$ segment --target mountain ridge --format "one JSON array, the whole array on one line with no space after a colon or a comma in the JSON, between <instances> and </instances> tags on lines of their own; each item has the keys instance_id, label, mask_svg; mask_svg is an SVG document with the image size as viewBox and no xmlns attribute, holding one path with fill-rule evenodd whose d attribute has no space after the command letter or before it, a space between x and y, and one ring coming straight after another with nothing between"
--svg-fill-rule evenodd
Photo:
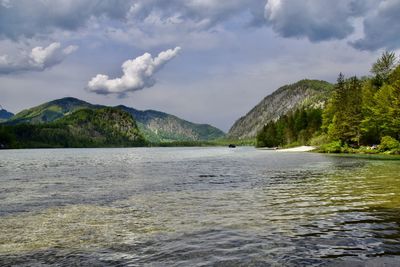
<instances>
[{"instance_id":1,"label":"mountain ridge","mask_svg":"<svg viewBox=\"0 0 400 267\"><path fill-rule=\"evenodd\" d=\"M140 110L122 105L114 106L125 111L132 115L140 129L148 141L157 143L158 142L189 141L207 141L224 137L225 133L217 128L207 124L199 124L191 122L170 114L154 110ZM67 97L47 102L32 108L26 109L18 113L5 122L12 125L24 123L34 124L47 123L55 121L76 111L83 109L98 109L108 107L103 105L97 105L72 97Z\"/></svg>"},{"instance_id":2,"label":"mountain ridge","mask_svg":"<svg viewBox=\"0 0 400 267\"><path fill-rule=\"evenodd\" d=\"M0 125L0 148L69 148L92 147L122 147L145 146L146 142L141 134L133 117L128 113L116 108L107 107L96 109L80 109L57 120L51 122L38 124L29 124L25 123L12 125L8 125L4 124Z\"/></svg>"},{"instance_id":3,"label":"mountain ridge","mask_svg":"<svg viewBox=\"0 0 400 267\"><path fill-rule=\"evenodd\" d=\"M325 81L317 80L304 79L295 83L282 86L270 94L265 97L245 115L236 120L228 132L228 138L237 139L241 139L254 138L264 125L271 121L276 120L290 111L292 111L301 107L322 107L328 98L330 93L333 89L333 85Z\"/></svg>"}]
</instances>

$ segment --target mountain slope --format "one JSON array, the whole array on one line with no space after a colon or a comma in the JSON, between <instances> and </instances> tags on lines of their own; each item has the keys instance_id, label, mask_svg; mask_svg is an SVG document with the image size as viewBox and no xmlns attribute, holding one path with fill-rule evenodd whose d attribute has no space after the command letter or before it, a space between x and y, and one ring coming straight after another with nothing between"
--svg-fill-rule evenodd
<instances>
[{"instance_id":1,"label":"mountain slope","mask_svg":"<svg viewBox=\"0 0 400 267\"><path fill-rule=\"evenodd\" d=\"M13 115L14 117L14 114L10 112L6 111L8 110L2 109L0 107L0 122L5 121L12 117Z\"/></svg>"},{"instance_id":2,"label":"mountain slope","mask_svg":"<svg viewBox=\"0 0 400 267\"><path fill-rule=\"evenodd\" d=\"M116 107L130 113L136 120L140 129L143 133L148 141L155 142L182 141L198 141L211 140L223 137L225 133L218 129L207 124L195 124L166 113L152 110L141 111L124 106L118 106Z\"/></svg>"},{"instance_id":3,"label":"mountain slope","mask_svg":"<svg viewBox=\"0 0 400 267\"><path fill-rule=\"evenodd\" d=\"M81 100L75 98L69 97L60 99L54 100L32 108L24 110L18 113L14 116L9 119L8 124L31 123L31 124L44 123L48 123L72 113L73 112L81 109L90 108L99 108L102 106L97 106Z\"/></svg>"},{"instance_id":4,"label":"mountain slope","mask_svg":"<svg viewBox=\"0 0 400 267\"><path fill-rule=\"evenodd\" d=\"M146 145L146 143L137 126L134 120L130 114L119 109L113 108L103 108L101 109L82 109L72 113L56 121L44 124L28 124L6 125L0 127L0 145L3 147L21 147L25 148L36 147L125 147Z\"/></svg>"},{"instance_id":5,"label":"mountain slope","mask_svg":"<svg viewBox=\"0 0 400 267\"><path fill-rule=\"evenodd\" d=\"M211 140L223 137L225 134L221 130L206 124L197 124L189 122L169 114L152 110L141 111L136 109L124 106L115 107L121 109L131 114L136 121L141 131L146 139L151 142L187 141ZM24 123L36 124L52 122L78 110L85 109L95 109L104 108L105 106L91 104L87 102L70 97L60 99L48 102L33 108L27 109L17 114L8 120L7 124L12 125Z\"/></svg>"},{"instance_id":6,"label":"mountain slope","mask_svg":"<svg viewBox=\"0 0 400 267\"><path fill-rule=\"evenodd\" d=\"M324 81L314 80L302 80L290 85L285 85L266 97L244 116L237 120L231 128L228 133L229 138L239 139L254 138L264 125L271 121L279 119L279 117L293 110L303 107L322 107L330 95L334 85Z\"/></svg>"}]
</instances>

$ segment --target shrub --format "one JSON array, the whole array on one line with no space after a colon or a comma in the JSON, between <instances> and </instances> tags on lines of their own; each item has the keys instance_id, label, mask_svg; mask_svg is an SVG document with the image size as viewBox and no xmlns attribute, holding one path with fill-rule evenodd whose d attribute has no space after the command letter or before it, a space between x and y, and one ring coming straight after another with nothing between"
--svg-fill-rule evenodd
<instances>
[{"instance_id":1,"label":"shrub","mask_svg":"<svg viewBox=\"0 0 400 267\"><path fill-rule=\"evenodd\" d=\"M315 146L319 146L330 143L331 141L331 140L327 134L323 134L315 136L310 140L310 145Z\"/></svg>"},{"instance_id":2,"label":"shrub","mask_svg":"<svg viewBox=\"0 0 400 267\"><path fill-rule=\"evenodd\" d=\"M379 150L382 151L391 151L400 150L400 142L393 138L394 137L388 136L384 136L383 138L382 136L381 142L379 146Z\"/></svg>"},{"instance_id":3,"label":"shrub","mask_svg":"<svg viewBox=\"0 0 400 267\"><path fill-rule=\"evenodd\" d=\"M341 153L342 151L342 145L341 141L334 141L332 142L327 144L321 145L319 149L321 152L328 153Z\"/></svg>"}]
</instances>

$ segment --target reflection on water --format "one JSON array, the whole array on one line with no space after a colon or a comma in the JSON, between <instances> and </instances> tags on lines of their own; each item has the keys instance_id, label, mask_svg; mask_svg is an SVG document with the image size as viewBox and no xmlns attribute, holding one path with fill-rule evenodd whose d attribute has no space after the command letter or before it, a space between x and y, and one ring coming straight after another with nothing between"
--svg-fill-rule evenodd
<instances>
[{"instance_id":1,"label":"reflection on water","mask_svg":"<svg viewBox=\"0 0 400 267\"><path fill-rule=\"evenodd\" d=\"M89 149L0 151L0 265L13 265L30 266L43 264L61 266L81 265L92 266L156 265L201 266L269 265L288 266L320 265L363 266L366 262L373 264L400 265L400 165L398 161L375 161L335 157L309 153L277 153L273 151L259 151L249 148L230 149L220 148L137 148L133 149Z\"/></svg>"}]
</instances>

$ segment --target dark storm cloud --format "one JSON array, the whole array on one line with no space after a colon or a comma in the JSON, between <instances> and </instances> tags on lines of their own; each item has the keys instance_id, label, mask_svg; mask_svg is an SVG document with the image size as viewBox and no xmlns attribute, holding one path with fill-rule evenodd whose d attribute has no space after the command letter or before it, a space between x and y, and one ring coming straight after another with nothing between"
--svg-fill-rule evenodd
<instances>
[{"instance_id":1,"label":"dark storm cloud","mask_svg":"<svg viewBox=\"0 0 400 267\"><path fill-rule=\"evenodd\" d=\"M0 2L0 37L16 40L22 37L32 37L39 34L46 34L58 29L65 30L75 30L85 25L91 17L105 16L114 19L124 19L127 13L130 9L131 1L119 0L53 0L49 1L19 0L4 0Z\"/></svg>"},{"instance_id":2,"label":"dark storm cloud","mask_svg":"<svg viewBox=\"0 0 400 267\"><path fill-rule=\"evenodd\" d=\"M361 16L366 13L371 3L367 0L339 0L335 1L329 0L306 0L302 1L294 0L269 0L265 8L265 18L274 31L284 37L308 38L310 41L315 42L333 39L344 39L354 32L354 28L352 19Z\"/></svg>"},{"instance_id":3,"label":"dark storm cloud","mask_svg":"<svg viewBox=\"0 0 400 267\"><path fill-rule=\"evenodd\" d=\"M63 30L74 31L81 28L89 28L93 24L99 23L99 18L109 18L95 29L100 32L104 31L106 36L112 39L114 35L107 35L107 32L116 32L119 39L128 39L134 32L136 39L148 35L153 39L166 39L175 40L176 45L184 32L191 35L195 32L209 31L219 26L226 26L233 18L247 18L242 20L242 27L250 25L258 27L266 26L270 27L282 37L291 38L306 38L312 42L340 39L345 39L355 32L354 19L361 19L364 23L365 36L352 45L358 49L367 49L372 50L384 47L394 48L399 46L399 18L400 2L396 0L377 1L371 0L235 0L228 1L212 0L57 0L50 1L46 0L0 0L0 39L7 39L18 40L22 37L30 38L36 36L43 38L48 34ZM226 27L233 32L237 29L238 25ZM153 44L162 43L155 40L150 40ZM176 32L170 29L176 27ZM115 25L113 21L120 21ZM139 34L144 31L144 35Z\"/></svg>"},{"instance_id":4,"label":"dark storm cloud","mask_svg":"<svg viewBox=\"0 0 400 267\"><path fill-rule=\"evenodd\" d=\"M386 1L381 1L378 8L368 16L366 18L364 21L364 38L360 39L353 43L353 46L359 49L366 50L376 50L380 48L385 48L390 50L400 48L400 1L396 0L388 0Z\"/></svg>"}]
</instances>

